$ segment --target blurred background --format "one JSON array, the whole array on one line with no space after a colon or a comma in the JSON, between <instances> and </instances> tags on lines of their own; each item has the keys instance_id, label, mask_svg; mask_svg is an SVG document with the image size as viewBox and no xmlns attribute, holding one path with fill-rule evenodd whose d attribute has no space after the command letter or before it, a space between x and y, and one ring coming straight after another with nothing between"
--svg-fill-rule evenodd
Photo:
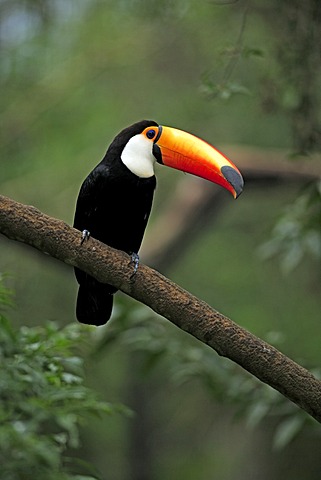
<instances>
[{"instance_id":1,"label":"blurred background","mask_svg":"<svg viewBox=\"0 0 321 480\"><path fill-rule=\"evenodd\" d=\"M245 191L237 201L217 187L159 166L157 170L158 187L141 257L177 283L308 368L316 369L321 362L320 268L321 246L320 122L321 8L319 0L248 1L144 0L0 0L1 141L0 193L72 224L77 193L84 178L101 159L114 136L124 127L144 118L192 132L223 150L245 175ZM83 431L81 448L76 454L95 466L101 478L117 480L202 479L320 479L321 447L320 427L288 402L209 349L132 300L118 293L113 317L107 326L93 330L88 339L90 353L86 357L86 382L106 401L124 404L133 410L133 416L116 415L93 421ZM34 326L52 320L63 326L75 321L74 309L77 286L70 267L0 237L0 271L8 274L10 287L15 291L15 308L9 315L15 325ZM164 220L167 232L173 232L171 242L165 237Z\"/></svg>"}]
</instances>

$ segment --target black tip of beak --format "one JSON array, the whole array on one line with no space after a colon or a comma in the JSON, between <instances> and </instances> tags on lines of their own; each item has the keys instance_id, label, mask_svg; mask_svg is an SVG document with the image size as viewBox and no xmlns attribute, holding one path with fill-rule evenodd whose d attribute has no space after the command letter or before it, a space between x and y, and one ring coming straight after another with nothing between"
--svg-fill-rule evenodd
<instances>
[{"instance_id":1,"label":"black tip of beak","mask_svg":"<svg viewBox=\"0 0 321 480\"><path fill-rule=\"evenodd\" d=\"M236 198L242 193L244 185L244 181L240 173L232 167L228 166L224 166L221 168L221 172L226 180L228 181L235 191L236 194L235 198Z\"/></svg>"}]
</instances>

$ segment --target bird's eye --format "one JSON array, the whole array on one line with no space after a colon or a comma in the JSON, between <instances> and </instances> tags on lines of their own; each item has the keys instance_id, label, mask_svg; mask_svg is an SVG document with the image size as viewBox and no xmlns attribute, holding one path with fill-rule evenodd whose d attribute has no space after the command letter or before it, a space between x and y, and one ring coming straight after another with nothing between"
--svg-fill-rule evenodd
<instances>
[{"instance_id":1,"label":"bird's eye","mask_svg":"<svg viewBox=\"0 0 321 480\"><path fill-rule=\"evenodd\" d=\"M146 134L147 138L149 139L153 139L155 137L156 133L157 132L153 129L151 129L147 131Z\"/></svg>"}]
</instances>

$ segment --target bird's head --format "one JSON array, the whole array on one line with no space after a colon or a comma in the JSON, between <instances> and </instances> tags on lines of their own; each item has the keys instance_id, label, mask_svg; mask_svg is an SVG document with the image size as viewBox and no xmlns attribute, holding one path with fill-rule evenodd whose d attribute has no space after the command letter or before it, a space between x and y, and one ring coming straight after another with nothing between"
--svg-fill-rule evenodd
<instances>
[{"instance_id":1,"label":"bird's head","mask_svg":"<svg viewBox=\"0 0 321 480\"><path fill-rule=\"evenodd\" d=\"M118 135L114 141L122 144L121 160L131 172L140 177L147 178L154 175L154 165L155 161L159 163L206 179L222 186L231 192L236 199L242 191L244 183L241 174L236 166L223 154L211 145L197 137L184 131L172 127L160 126L156 122L144 120L125 129Z\"/></svg>"}]
</instances>

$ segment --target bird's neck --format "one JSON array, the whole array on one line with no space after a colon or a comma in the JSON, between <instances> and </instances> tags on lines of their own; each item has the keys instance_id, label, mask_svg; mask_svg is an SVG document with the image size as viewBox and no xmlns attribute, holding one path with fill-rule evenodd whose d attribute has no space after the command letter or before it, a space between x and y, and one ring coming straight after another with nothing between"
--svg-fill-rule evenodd
<instances>
[{"instance_id":1,"label":"bird's neck","mask_svg":"<svg viewBox=\"0 0 321 480\"><path fill-rule=\"evenodd\" d=\"M150 144L151 143L139 136L135 136L126 145L121 154L121 160L126 167L135 175L141 178L149 178L154 176L154 170L155 158L152 153L150 149ZM143 144L146 143L146 146Z\"/></svg>"}]
</instances>

